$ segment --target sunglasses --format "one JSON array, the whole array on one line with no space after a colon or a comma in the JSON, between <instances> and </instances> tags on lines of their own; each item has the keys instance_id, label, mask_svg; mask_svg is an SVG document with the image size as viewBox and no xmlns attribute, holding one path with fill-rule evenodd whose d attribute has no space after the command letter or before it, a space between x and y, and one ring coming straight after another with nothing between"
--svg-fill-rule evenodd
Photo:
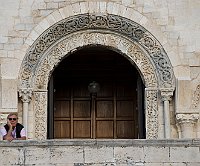
<instances>
[{"instance_id":1,"label":"sunglasses","mask_svg":"<svg viewBox=\"0 0 200 166\"><path fill-rule=\"evenodd\" d=\"M16 118L7 118L11 121L12 120L16 121L18 119Z\"/></svg>"}]
</instances>

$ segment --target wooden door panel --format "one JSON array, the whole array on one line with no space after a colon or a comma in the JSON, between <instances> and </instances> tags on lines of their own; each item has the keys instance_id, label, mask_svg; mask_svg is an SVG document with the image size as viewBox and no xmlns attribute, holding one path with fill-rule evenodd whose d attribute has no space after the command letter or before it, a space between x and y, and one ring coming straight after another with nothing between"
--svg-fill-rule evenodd
<instances>
[{"instance_id":1,"label":"wooden door panel","mask_svg":"<svg viewBox=\"0 0 200 166\"><path fill-rule=\"evenodd\" d=\"M98 97L104 97L108 98L109 97L113 97L113 85L109 83L107 84L103 83L102 82L100 86L101 86L100 92L99 90L98 95Z\"/></svg>"},{"instance_id":2,"label":"wooden door panel","mask_svg":"<svg viewBox=\"0 0 200 166\"><path fill-rule=\"evenodd\" d=\"M129 61L114 51L98 48L92 48L92 52L89 47L82 52L78 50L73 56L68 56L61 61L54 71L53 76L54 74L54 102L53 104L55 108L53 120L55 129L54 134L55 138L101 138L137 138L137 126L138 122L137 97L138 92L136 91L137 87L137 83L138 73ZM88 90L88 86L93 80L98 82L100 85L100 91L92 97Z\"/></svg>"},{"instance_id":3,"label":"wooden door panel","mask_svg":"<svg viewBox=\"0 0 200 166\"><path fill-rule=\"evenodd\" d=\"M134 128L137 126L134 126L134 122L132 121L117 121L117 138L128 138L126 139L131 138L136 138Z\"/></svg>"},{"instance_id":4,"label":"wooden door panel","mask_svg":"<svg viewBox=\"0 0 200 166\"><path fill-rule=\"evenodd\" d=\"M70 102L68 101L61 101L59 100L55 102L54 117L70 117Z\"/></svg>"},{"instance_id":5,"label":"wooden door panel","mask_svg":"<svg viewBox=\"0 0 200 166\"><path fill-rule=\"evenodd\" d=\"M113 121L97 121L96 124L96 138L112 138L114 137L114 133L113 130L114 132L113 128L114 130L114 125Z\"/></svg>"},{"instance_id":6,"label":"wooden door panel","mask_svg":"<svg viewBox=\"0 0 200 166\"><path fill-rule=\"evenodd\" d=\"M90 108L90 101L74 101L74 106L73 110L74 114L74 118L89 118L91 117Z\"/></svg>"},{"instance_id":7,"label":"wooden door panel","mask_svg":"<svg viewBox=\"0 0 200 166\"><path fill-rule=\"evenodd\" d=\"M59 85L56 89L56 90L54 94L56 98L69 98L70 96L70 90L69 92L68 88L65 88L70 86L68 85L66 85L68 84L61 82L63 83L59 83Z\"/></svg>"},{"instance_id":8,"label":"wooden door panel","mask_svg":"<svg viewBox=\"0 0 200 166\"><path fill-rule=\"evenodd\" d=\"M129 86L131 85L126 83L122 84L121 82L121 85L117 85L117 89L116 87L117 91L116 89L117 93L116 91L117 97L131 97L135 96L135 88L133 86L135 85Z\"/></svg>"},{"instance_id":9,"label":"wooden door panel","mask_svg":"<svg viewBox=\"0 0 200 166\"><path fill-rule=\"evenodd\" d=\"M74 84L73 87L73 97L90 97L90 93L88 91L87 86L89 86L85 83L81 83L81 82L78 84Z\"/></svg>"},{"instance_id":10,"label":"wooden door panel","mask_svg":"<svg viewBox=\"0 0 200 166\"><path fill-rule=\"evenodd\" d=\"M54 138L70 138L70 121L54 121Z\"/></svg>"},{"instance_id":11,"label":"wooden door panel","mask_svg":"<svg viewBox=\"0 0 200 166\"><path fill-rule=\"evenodd\" d=\"M133 101L117 101L117 117L133 117L133 112L135 109L133 105L134 105Z\"/></svg>"},{"instance_id":12,"label":"wooden door panel","mask_svg":"<svg viewBox=\"0 0 200 166\"><path fill-rule=\"evenodd\" d=\"M74 138L91 138L91 121L74 121Z\"/></svg>"},{"instance_id":13,"label":"wooden door panel","mask_svg":"<svg viewBox=\"0 0 200 166\"><path fill-rule=\"evenodd\" d=\"M97 101L97 106L96 117L99 118L113 118L114 114L113 103L112 101Z\"/></svg>"}]
</instances>

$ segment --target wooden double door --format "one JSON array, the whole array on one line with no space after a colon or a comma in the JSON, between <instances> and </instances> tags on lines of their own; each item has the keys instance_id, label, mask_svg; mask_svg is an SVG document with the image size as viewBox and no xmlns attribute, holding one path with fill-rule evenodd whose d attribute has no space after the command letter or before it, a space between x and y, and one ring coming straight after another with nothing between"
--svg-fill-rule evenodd
<instances>
[{"instance_id":1,"label":"wooden double door","mask_svg":"<svg viewBox=\"0 0 200 166\"><path fill-rule=\"evenodd\" d=\"M60 138L69 138L74 139L79 138L84 139L88 138L97 139L101 138L112 139L122 139L139 138L144 137L144 114L142 110L142 101L142 96L138 94L138 89L142 94L141 81L138 81L138 75L136 71L129 62L113 51L94 48L81 51L63 60L61 64L57 67L52 76L49 86L49 90L48 137L57 139ZM88 89L88 85L93 81L99 82L100 89L96 94L91 94Z\"/></svg>"}]
</instances>

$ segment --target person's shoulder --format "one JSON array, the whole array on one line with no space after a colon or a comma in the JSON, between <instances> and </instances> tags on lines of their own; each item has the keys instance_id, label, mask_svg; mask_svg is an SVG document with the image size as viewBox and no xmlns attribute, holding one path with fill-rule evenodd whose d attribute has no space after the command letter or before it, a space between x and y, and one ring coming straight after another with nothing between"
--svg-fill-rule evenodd
<instances>
[{"instance_id":1,"label":"person's shoulder","mask_svg":"<svg viewBox=\"0 0 200 166\"><path fill-rule=\"evenodd\" d=\"M0 126L0 129L4 128L4 126Z\"/></svg>"},{"instance_id":2,"label":"person's shoulder","mask_svg":"<svg viewBox=\"0 0 200 166\"><path fill-rule=\"evenodd\" d=\"M0 126L0 130L5 130L5 127L4 126Z\"/></svg>"},{"instance_id":3,"label":"person's shoulder","mask_svg":"<svg viewBox=\"0 0 200 166\"><path fill-rule=\"evenodd\" d=\"M25 127L21 124L19 123L18 122L16 126L24 128Z\"/></svg>"}]
</instances>

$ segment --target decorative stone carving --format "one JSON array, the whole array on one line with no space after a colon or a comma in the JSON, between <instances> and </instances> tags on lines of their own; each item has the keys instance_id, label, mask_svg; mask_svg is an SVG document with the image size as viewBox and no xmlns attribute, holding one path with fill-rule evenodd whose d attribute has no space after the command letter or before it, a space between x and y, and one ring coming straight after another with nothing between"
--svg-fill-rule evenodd
<instances>
[{"instance_id":1,"label":"decorative stone carving","mask_svg":"<svg viewBox=\"0 0 200 166\"><path fill-rule=\"evenodd\" d=\"M34 75L34 71L39 62L41 58L49 47L62 38L72 33L88 29L93 30L101 30L115 32L124 36L135 42L143 48L149 55L153 63L156 68L156 71L160 81L159 80L160 87L170 87L174 85L174 76L171 64L166 53L160 44L153 35L152 35L145 29L140 25L126 18L119 16L110 14L104 15L99 15L81 14L75 16L64 19L55 24L48 29L36 40L27 53L23 61L21 68L20 76L21 78L21 82L26 85L32 87L32 85L28 85ZM90 43L93 43L92 39Z\"/></svg>"},{"instance_id":2,"label":"decorative stone carving","mask_svg":"<svg viewBox=\"0 0 200 166\"><path fill-rule=\"evenodd\" d=\"M142 73L145 81L146 87L157 87L158 80L154 72L153 67L147 57L145 57L144 53L141 52L136 45L129 45L128 49L127 50L127 55L129 55L136 65L140 70Z\"/></svg>"},{"instance_id":3,"label":"decorative stone carving","mask_svg":"<svg viewBox=\"0 0 200 166\"><path fill-rule=\"evenodd\" d=\"M99 40L103 40L106 47L110 47L110 49L115 49L115 51L120 51L126 53L129 57L139 69L143 75L145 82L146 86L149 87L156 87L157 85L157 78L153 69L153 67L151 63L147 57L143 54L139 47L128 40L119 36L115 34L105 34L98 32L92 32L88 31L84 33L77 33L70 36L64 40L57 44L44 55L44 60L42 57L35 74L34 89L46 89L51 72L54 67L58 65L62 58L63 58L72 51L77 48L81 48L83 42L86 46L90 44L91 40L95 41L96 39ZM75 37L75 44L73 44L74 40L71 39ZM76 39L79 39L79 42L76 41ZM98 44L102 42L97 43Z\"/></svg>"},{"instance_id":4,"label":"decorative stone carving","mask_svg":"<svg viewBox=\"0 0 200 166\"><path fill-rule=\"evenodd\" d=\"M0 127L6 124L7 123L7 119L8 113L1 113L0 116Z\"/></svg>"},{"instance_id":5,"label":"decorative stone carving","mask_svg":"<svg viewBox=\"0 0 200 166\"><path fill-rule=\"evenodd\" d=\"M177 123L178 126L179 124L181 131L181 137L184 138L194 138L193 132L194 130L194 126L197 122L197 121L199 118L199 113L177 113L176 117Z\"/></svg>"},{"instance_id":6,"label":"decorative stone carving","mask_svg":"<svg viewBox=\"0 0 200 166\"><path fill-rule=\"evenodd\" d=\"M47 110L46 112L47 108L47 92L34 92L34 96L35 100L34 104L35 118L35 138L41 140L46 139L47 135Z\"/></svg>"},{"instance_id":7,"label":"decorative stone carving","mask_svg":"<svg viewBox=\"0 0 200 166\"><path fill-rule=\"evenodd\" d=\"M195 109L196 109L199 103L200 95L200 85L198 85L194 93L192 101L192 108Z\"/></svg>"},{"instance_id":8,"label":"decorative stone carving","mask_svg":"<svg viewBox=\"0 0 200 166\"><path fill-rule=\"evenodd\" d=\"M178 113L176 116L176 117L178 124L180 124L187 123L192 124L196 123L199 118L199 113Z\"/></svg>"},{"instance_id":9,"label":"decorative stone carving","mask_svg":"<svg viewBox=\"0 0 200 166\"><path fill-rule=\"evenodd\" d=\"M25 89L19 89L19 97L21 97L21 99L23 102L24 103L29 103L31 99L32 95L32 89L28 88L27 89L23 88Z\"/></svg>"},{"instance_id":10,"label":"decorative stone carving","mask_svg":"<svg viewBox=\"0 0 200 166\"><path fill-rule=\"evenodd\" d=\"M158 98L158 91L154 89L145 89L146 97L146 123L147 131L146 135L147 139L157 139L158 137L158 106L157 102Z\"/></svg>"},{"instance_id":11,"label":"decorative stone carving","mask_svg":"<svg viewBox=\"0 0 200 166\"><path fill-rule=\"evenodd\" d=\"M35 99L33 103L34 104L35 118L35 138L40 139L46 139L47 103L47 92L39 92L39 90L46 90L49 78L54 67L59 64L59 63L64 56L84 46L91 45L103 45L126 55L129 60L136 66L143 76L146 88L146 115L147 139L154 139L158 137L158 117L157 88L170 88L174 87L174 77L173 70L168 57L163 48L153 35L148 32L148 31L138 24L126 18L110 14L104 15L100 15L80 14L60 21L49 28L42 34L40 36L29 49L22 63L20 74L20 80L21 82L20 87L25 88L33 87Z\"/></svg>"},{"instance_id":12,"label":"decorative stone carving","mask_svg":"<svg viewBox=\"0 0 200 166\"><path fill-rule=\"evenodd\" d=\"M23 88L19 89L19 97L21 97L21 99L23 102L23 124L26 130L26 134L27 138L29 138L28 134L29 130L28 121L28 112L29 102L31 101L32 93L32 89L30 88Z\"/></svg>"},{"instance_id":13,"label":"decorative stone carving","mask_svg":"<svg viewBox=\"0 0 200 166\"><path fill-rule=\"evenodd\" d=\"M171 101L171 97L173 96L174 88L161 88L160 90L163 102L164 101Z\"/></svg>"}]
</instances>

